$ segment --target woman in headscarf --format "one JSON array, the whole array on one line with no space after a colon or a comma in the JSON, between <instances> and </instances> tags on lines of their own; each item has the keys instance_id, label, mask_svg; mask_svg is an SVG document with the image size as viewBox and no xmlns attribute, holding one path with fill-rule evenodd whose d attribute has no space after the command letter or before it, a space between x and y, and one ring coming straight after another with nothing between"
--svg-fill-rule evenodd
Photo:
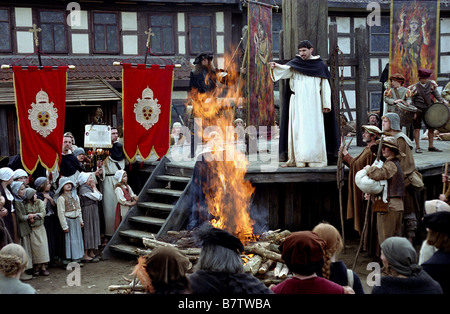
<instances>
[{"instance_id":1,"label":"woman in headscarf","mask_svg":"<svg viewBox=\"0 0 450 314\"><path fill-rule=\"evenodd\" d=\"M60 263L64 255L63 238L63 233L58 219L57 212L56 202L54 199L55 194L52 190L52 186L50 181L45 177L38 177L34 182L37 193L36 192L37 198L43 201L46 212L44 223L45 228L47 233L47 238L49 246L50 262L54 264Z\"/></svg>"},{"instance_id":2,"label":"woman in headscarf","mask_svg":"<svg viewBox=\"0 0 450 314\"><path fill-rule=\"evenodd\" d=\"M100 228L100 223L98 207L98 202L102 200L102 195L97 188L94 182L93 173L81 172L78 178L79 189L77 194L79 194L81 207L84 224L83 230L84 248L85 253L83 259L84 262L97 262L99 261L94 252L101 245Z\"/></svg>"},{"instance_id":3,"label":"woman in headscarf","mask_svg":"<svg viewBox=\"0 0 450 314\"><path fill-rule=\"evenodd\" d=\"M417 255L415 250L411 243L404 237L388 237L381 245L381 259L383 263L383 273L381 277L380 285L375 285L372 290L372 294L443 294L441 286L417 264Z\"/></svg>"},{"instance_id":4,"label":"woman in headscarf","mask_svg":"<svg viewBox=\"0 0 450 314\"><path fill-rule=\"evenodd\" d=\"M187 277L187 272L192 266L188 258L182 254L177 248L170 246L165 247L160 247L153 249L149 255L143 256L138 258L138 263L133 270L133 274L136 275L148 293L159 294L190 294L191 290L188 278Z\"/></svg>"},{"instance_id":5,"label":"woman in headscarf","mask_svg":"<svg viewBox=\"0 0 450 314\"><path fill-rule=\"evenodd\" d=\"M202 244L202 249L199 260L196 265L197 270L193 274L188 277L194 294L271 294L272 292L258 279L251 274L244 272L243 262L239 254L244 251L244 247L239 239L226 231L211 227L205 223L203 228L201 226L197 234Z\"/></svg>"},{"instance_id":6,"label":"woman in headscarf","mask_svg":"<svg viewBox=\"0 0 450 314\"><path fill-rule=\"evenodd\" d=\"M34 273L35 276L40 275L48 276L49 272L46 268L46 264L50 261L46 229L44 226L44 221L46 213L43 202L37 198L36 190L28 187L25 191L24 207L28 215L28 218L32 231L30 235L32 259L33 264L35 268Z\"/></svg>"},{"instance_id":7,"label":"woman in headscarf","mask_svg":"<svg viewBox=\"0 0 450 314\"><path fill-rule=\"evenodd\" d=\"M0 193L5 199L5 203L4 208L6 208L7 212L5 215L4 213L2 218L7 231L9 235L13 242L18 243L19 241L18 236L16 215L14 207L14 197L10 190L10 186L13 181L14 172L11 168L7 167L0 168ZM8 237L6 233L4 237Z\"/></svg>"},{"instance_id":8,"label":"woman in headscarf","mask_svg":"<svg viewBox=\"0 0 450 314\"><path fill-rule=\"evenodd\" d=\"M115 189L114 191L118 202L116 207L115 220L115 231L122 220L131 208L133 206L137 203L138 197L133 191L131 187L128 184L128 177L126 171L123 170L119 170L115 173L114 178L116 181Z\"/></svg>"},{"instance_id":9,"label":"woman in headscarf","mask_svg":"<svg viewBox=\"0 0 450 314\"><path fill-rule=\"evenodd\" d=\"M28 272L24 272L21 276L21 280L29 280L33 277L27 273L34 268L31 259L32 254L31 241L30 234L31 236L32 230L29 221L29 216L24 206L25 194L26 187L25 182L21 181L15 181L11 183L11 191L14 197L14 206L16 215L18 222L18 230L19 244L23 247L30 258L28 260L28 264L25 269Z\"/></svg>"}]
</instances>

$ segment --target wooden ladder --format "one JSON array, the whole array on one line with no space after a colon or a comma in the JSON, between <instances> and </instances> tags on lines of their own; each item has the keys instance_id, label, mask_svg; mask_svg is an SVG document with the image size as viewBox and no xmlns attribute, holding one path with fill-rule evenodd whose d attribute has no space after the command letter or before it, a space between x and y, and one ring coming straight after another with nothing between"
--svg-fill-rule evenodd
<instances>
[{"instance_id":1,"label":"wooden ladder","mask_svg":"<svg viewBox=\"0 0 450 314\"><path fill-rule=\"evenodd\" d=\"M102 252L102 258L107 259L114 253L120 253L135 256L143 255L151 252L142 245L142 239L146 237L155 238L166 234L168 230L181 230L186 220L190 202L189 191L193 169L186 167L172 165L167 157L163 157L151 174L149 178L139 194L139 199L137 205L132 207L123 220Z\"/></svg>"}]
</instances>

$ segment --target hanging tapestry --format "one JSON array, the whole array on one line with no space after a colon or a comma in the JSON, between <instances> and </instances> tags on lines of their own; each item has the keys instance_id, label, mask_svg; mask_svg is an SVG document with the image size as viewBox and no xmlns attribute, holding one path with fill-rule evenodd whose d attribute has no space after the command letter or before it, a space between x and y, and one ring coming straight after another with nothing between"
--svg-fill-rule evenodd
<instances>
[{"instance_id":1,"label":"hanging tapestry","mask_svg":"<svg viewBox=\"0 0 450 314\"><path fill-rule=\"evenodd\" d=\"M406 79L405 86L409 86L418 82L418 69L425 68L434 72L430 79L436 80L438 69L439 17L440 5L439 0L417 0L413 1L397 0L391 0L390 45L389 69L390 74L401 73Z\"/></svg>"},{"instance_id":2,"label":"hanging tapestry","mask_svg":"<svg viewBox=\"0 0 450 314\"><path fill-rule=\"evenodd\" d=\"M60 164L61 157L65 120L66 89L67 83L67 67L63 66L56 68L49 66L44 66L41 70L36 66L23 67L21 66L13 66L13 75L16 109L17 113L20 144L20 154L23 166L26 171L31 174L36 168L40 160L43 167L50 171Z\"/></svg>"},{"instance_id":3,"label":"hanging tapestry","mask_svg":"<svg viewBox=\"0 0 450 314\"><path fill-rule=\"evenodd\" d=\"M272 7L262 3L248 2L248 45L249 49L248 70L248 126L254 126L260 132L259 126L268 126L267 131L270 136L270 127L275 125L274 110L274 95L273 82L270 76L270 68L268 63L272 60Z\"/></svg>"},{"instance_id":4,"label":"hanging tapestry","mask_svg":"<svg viewBox=\"0 0 450 314\"><path fill-rule=\"evenodd\" d=\"M167 65L163 67L156 65L147 68L145 64L140 64L136 66L129 64L123 64L122 90L123 94L122 108L123 120L123 133L124 149L125 155L130 162L133 162L138 154L145 160L151 156L152 150L160 158L166 154L169 148L169 137L173 82L173 65Z\"/></svg>"}]
</instances>

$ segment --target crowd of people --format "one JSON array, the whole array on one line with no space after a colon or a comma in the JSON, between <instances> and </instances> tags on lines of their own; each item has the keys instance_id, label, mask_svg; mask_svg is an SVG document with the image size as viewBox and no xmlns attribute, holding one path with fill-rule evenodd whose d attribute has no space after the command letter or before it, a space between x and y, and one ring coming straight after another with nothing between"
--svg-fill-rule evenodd
<instances>
[{"instance_id":1,"label":"crowd of people","mask_svg":"<svg viewBox=\"0 0 450 314\"><path fill-rule=\"evenodd\" d=\"M38 171L30 175L20 167L14 170L9 167L0 168L0 248L9 248L6 252L19 252L19 257L14 259L20 272L13 275L23 281L29 280L36 276L50 276L49 267L66 267L70 262L85 263L95 263L100 261L99 253L129 210L137 201L137 196L129 185L126 171L120 167L120 162L124 163L122 145L118 140L118 130L113 128L111 138L113 145L105 159L99 158L95 169L83 148L75 146L73 135L69 132L65 133L62 145L62 160L59 170L45 171L43 176L33 177ZM0 282L6 277L11 277L8 272L3 273L0 268ZM27 257L23 257L20 249L10 247L16 244L23 249ZM0 293L5 293L12 290L2 287ZM13 158L12 166L21 158Z\"/></svg>"}]
</instances>

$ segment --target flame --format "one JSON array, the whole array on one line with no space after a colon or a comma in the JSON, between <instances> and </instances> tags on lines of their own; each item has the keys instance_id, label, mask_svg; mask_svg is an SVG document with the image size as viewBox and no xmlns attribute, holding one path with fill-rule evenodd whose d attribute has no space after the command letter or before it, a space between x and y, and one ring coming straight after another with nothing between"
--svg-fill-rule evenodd
<instances>
[{"instance_id":1,"label":"flame","mask_svg":"<svg viewBox=\"0 0 450 314\"><path fill-rule=\"evenodd\" d=\"M197 135L205 141L207 148L211 153L217 166L210 170L213 172L208 174L208 178L212 178L203 189L210 214L214 217L210 222L213 226L227 231L238 237L244 244L256 238L253 231L253 221L250 216L250 201L255 189L250 182L244 179L246 172L248 161L244 154L236 149L235 138L234 120L235 120L232 102L237 104L243 95L239 89L239 84L235 84L239 76L237 63L232 62L230 57L225 55L226 72L218 72L218 79L222 82L227 81L227 85L219 83L214 94L225 97L216 97L205 94L201 94L192 101L194 117L201 118L202 127Z\"/></svg>"}]
</instances>

